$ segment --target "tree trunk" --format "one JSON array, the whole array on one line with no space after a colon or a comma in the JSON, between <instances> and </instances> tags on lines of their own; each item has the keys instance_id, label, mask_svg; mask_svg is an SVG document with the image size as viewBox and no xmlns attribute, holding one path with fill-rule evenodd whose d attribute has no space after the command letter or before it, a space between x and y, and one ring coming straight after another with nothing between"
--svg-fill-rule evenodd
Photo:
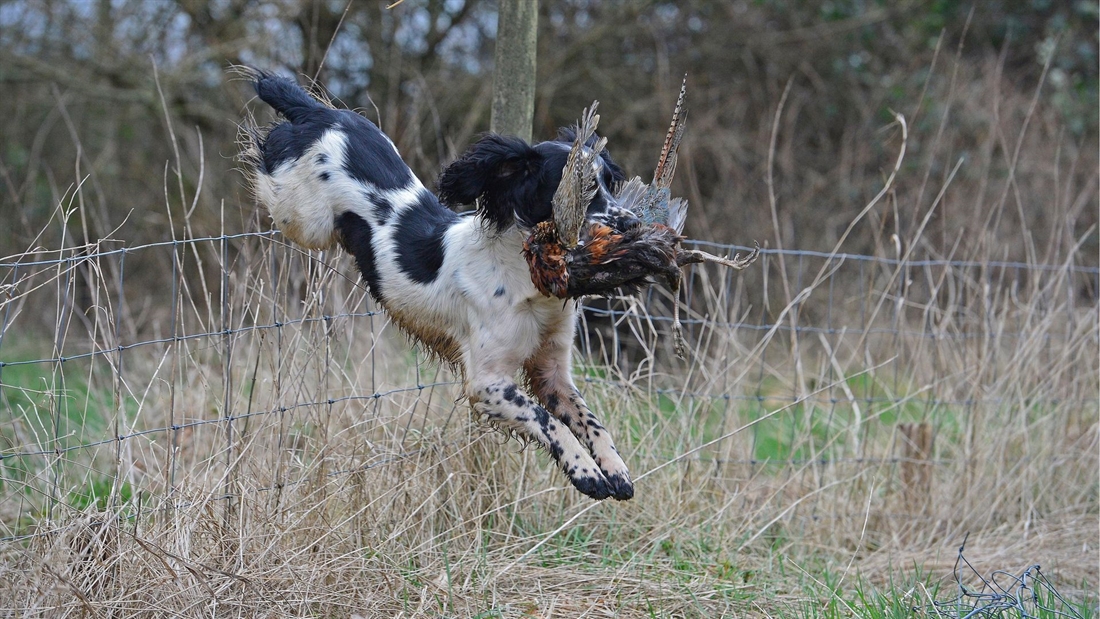
<instances>
[{"instance_id":1,"label":"tree trunk","mask_svg":"<svg viewBox=\"0 0 1100 619\"><path fill-rule=\"evenodd\" d=\"M526 141L531 142L534 107L538 5L537 0L500 0L495 54L494 87L491 115L491 132L518 136Z\"/></svg>"}]
</instances>

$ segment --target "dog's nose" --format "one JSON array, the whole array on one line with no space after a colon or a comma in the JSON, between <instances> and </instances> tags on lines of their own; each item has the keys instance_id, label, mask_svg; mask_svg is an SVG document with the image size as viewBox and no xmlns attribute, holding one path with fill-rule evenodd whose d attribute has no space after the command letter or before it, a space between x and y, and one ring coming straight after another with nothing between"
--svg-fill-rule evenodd
<instances>
[{"instance_id":1,"label":"dog's nose","mask_svg":"<svg viewBox=\"0 0 1100 619\"><path fill-rule=\"evenodd\" d=\"M628 211L622 211L622 215L619 216L619 224L618 229L625 230L634 228L643 224L641 220Z\"/></svg>"}]
</instances>

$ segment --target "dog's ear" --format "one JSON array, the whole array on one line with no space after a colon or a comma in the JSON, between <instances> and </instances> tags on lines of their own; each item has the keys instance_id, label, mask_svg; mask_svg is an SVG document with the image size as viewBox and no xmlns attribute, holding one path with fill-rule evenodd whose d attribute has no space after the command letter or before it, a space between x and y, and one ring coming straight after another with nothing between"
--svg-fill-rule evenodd
<instances>
[{"instance_id":1,"label":"dog's ear","mask_svg":"<svg viewBox=\"0 0 1100 619\"><path fill-rule=\"evenodd\" d=\"M478 202L478 210L501 230L514 220L514 205L505 197L514 193L515 187L528 183L531 177L537 170L541 155L523 140L517 137L490 133L482 136L457 159L443 169L438 181L439 199L450 207Z\"/></svg>"},{"instance_id":2,"label":"dog's ear","mask_svg":"<svg viewBox=\"0 0 1100 619\"><path fill-rule=\"evenodd\" d=\"M612 184L617 184L626 180L626 174L618 164L613 161L606 146L600 153L601 158L607 169L611 172L612 178ZM571 144L576 140L576 127L559 127L555 141ZM593 133L585 144L589 147L593 147L599 139L598 133Z\"/></svg>"}]
</instances>

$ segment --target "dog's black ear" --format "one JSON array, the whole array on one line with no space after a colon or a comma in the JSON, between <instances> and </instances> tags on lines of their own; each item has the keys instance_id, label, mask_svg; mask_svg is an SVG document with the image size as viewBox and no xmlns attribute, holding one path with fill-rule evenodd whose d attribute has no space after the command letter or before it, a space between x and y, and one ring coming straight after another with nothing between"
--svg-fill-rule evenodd
<instances>
[{"instance_id":1,"label":"dog's black ear","mask_svg":"<svg viewBox=\"0 0 1100 619\"><path fill-rule=\"evenodd\" d=\"M483 135L457 159L443 169L438 181L439 199L450 207L478 202L478 211L501 230L514 221L514 206L506 197L514 193L514 188L527 182L536 171L541 156L521 138L490 133Z\"/></svg>"},{"instance_id":2,"label":"dog's black ear","mask_svg":"<svg viewBox=\"0 0 1100 619\"><path fill-rule=\"evenodd\" d=\"M607 169L611 172L613 184L617 184L626 180L626 174L619 165L613 161L607 148L606 147L601 151L600 155ZM576 139L576 127L559 127L555 141L567 143L571 145ZM593 133L585 144L590 147L595 145L599 138L598 133Z\"/></svg>"}]
</instances>

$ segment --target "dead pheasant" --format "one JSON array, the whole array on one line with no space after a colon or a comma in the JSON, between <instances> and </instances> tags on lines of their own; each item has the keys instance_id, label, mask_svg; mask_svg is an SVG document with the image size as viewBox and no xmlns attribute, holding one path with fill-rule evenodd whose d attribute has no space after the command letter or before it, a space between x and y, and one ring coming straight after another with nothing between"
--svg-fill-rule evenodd
<instances>
[{"instance_id":1,"label":"dead pheasant","mask_svg":"<svg viewBox=\"0 0 1100 619\"><path fill-rule=\"evenodd\" d=\"M676 166L678 148L686 126L685 77L652 182L647 185L637 176L621 184L615 196L619 207L630 211L640 223L619 230L605 222L585 221L585 212L593 194L595 181L591 162L603 149L606 140L602 138L589 150L585 145L598 126L599 116L594 113L598 102L585 111L553 202L554 218L535 226L523 247L534 285L545 295L563 298L610 295L617 291L631 293L651 283L654 276L664 279L676 298L673 308L673 331L675 352L681 359L687 355L679 316L678 297L684 265L710 261L740 270L754 262L758 255L758 247L745 257L724 258L701 251L683 249L681 233L686 219L687 201L671 197L670 189Z\"/></svg>"}]
</instances>

